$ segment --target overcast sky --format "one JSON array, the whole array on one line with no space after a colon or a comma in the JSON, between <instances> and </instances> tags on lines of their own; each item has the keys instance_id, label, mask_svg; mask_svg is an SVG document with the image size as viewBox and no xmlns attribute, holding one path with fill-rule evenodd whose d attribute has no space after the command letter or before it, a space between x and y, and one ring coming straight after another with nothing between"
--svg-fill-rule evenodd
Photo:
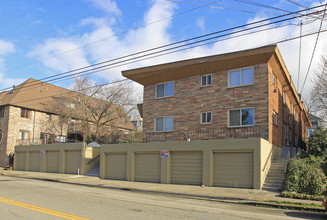
<instances>
[{"instance_id":1,"label":"overcast sky","mask_svg":"<svg viewBox=\"0 0 327 220\"><path fill-rule=\"evenodd\" d=\"M16 85L30 77L38 79L133 53L197 36L285 14L289 11L296 11L321 4L321 1L293 0L267 0L263 1L255 0L183 0L179 1L155 0L56 0L13 0L0 2L0 89ZM302 20L303 34L319 30L322 14L309 17L304 17L270 26L275 28L268 31L263 31L182 51L99 72L91 76L96 80L103 79L110 81L122 78L121 71L132 68L209 55L218 54L262 46L298 36L300 32L299 24ZM296 87L298 83L299 49L299 39L277 44ZM299 86L301 90L307 72L317 35L302 38L301 68ZM324 31L320 35L307 82L304 89L304 98L308 97L314 72L321 56L327 54L327 35ZM67 87L72 83L73 79L56 82L61 86ZM327 15L322 24L322 30L326 29Z\"/></svg>"}]
</instances>

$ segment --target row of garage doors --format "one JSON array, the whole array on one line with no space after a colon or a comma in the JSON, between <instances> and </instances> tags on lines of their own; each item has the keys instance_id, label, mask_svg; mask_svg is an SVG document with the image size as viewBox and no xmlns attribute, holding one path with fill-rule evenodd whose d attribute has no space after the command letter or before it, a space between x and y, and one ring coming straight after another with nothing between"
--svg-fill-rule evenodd
<instances>
[{"instance_id":1,"label":"row of garage doors","mask_svg":"<svg viewBox=\"0 0 327 220\"><path fill-rule=\"evenodd\" d=\"M253 188L253 152L216 152L214 155L213 178L214 186L240 187L249 188ZM203 169L203 154L201 150L197 152L170 152L169 156L171 157L170 163L171 183L176 184L201 185L202 183L203 172L209 172L204 170ZM161 168L161 163L160 152L155 153L135 153L135 181L148 182L160 182ZM105 165L105 179L126 180L126 175L127 153L120 153L118 154L106 154Z\"/></svg>"},{"instance_id":2,"label":"row of garage doors","mask_svg":"<svg viewBox=\"0 0 327 220\"><path fill-rule=\"evenodd\" d=\"M40 159L45 156L45 164L46 168L45 171L48 172L59 173L60 161L60 150L52 150L54 151L49 150L44 152L44 154L40 153L40 151L29 151L29 157L28 161L29 171L36 171L38 172L42 170L41 167L42 165ZM65 150L65 173L73 174L77 174L80 167L81 161L81 150ZM26 150L21 152L16 152L16 169L25 171L26 169L27 154Z\"/></svg>"}]
</instances>

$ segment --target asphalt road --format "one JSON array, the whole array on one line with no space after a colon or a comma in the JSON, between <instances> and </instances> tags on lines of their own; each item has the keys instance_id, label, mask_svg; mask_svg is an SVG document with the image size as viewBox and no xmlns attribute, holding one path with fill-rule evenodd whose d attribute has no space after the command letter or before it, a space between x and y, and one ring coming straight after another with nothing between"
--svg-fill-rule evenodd
<instances>
[{"instance_id":1,"label":"asphalt road","mask_svg":"<svg viewBox=\"0 0 327 220\"><path fill-rule=\"evenodd\" d=\"M300 218L309 219L326 219L325 215L319 214L255 207L211 201L169 196L145 193L125 191L91 187L60 183L0 176L0 219L63 219L166 219L280 219L278 220Z\"/></svg>"}]
</instances>

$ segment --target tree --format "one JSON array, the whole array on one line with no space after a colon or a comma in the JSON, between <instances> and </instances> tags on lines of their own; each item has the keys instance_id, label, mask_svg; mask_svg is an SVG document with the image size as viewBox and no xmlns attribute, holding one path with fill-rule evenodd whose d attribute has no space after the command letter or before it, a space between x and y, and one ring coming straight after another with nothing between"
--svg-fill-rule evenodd
<instances>
[{"instance_id":1,"label":"tree","mask_svg":"<svg viewBox=\"0 0 327 220\"><path fill-rule=\"evenodd\" d=\"M83 78L76 78L72 90L74 91L69 98L71 103L75 103L75 107L73 114L69 114L69 117L78 119L80 122L84 141L89 140L96 140L101 142L104 136L108 136L110 134L115 134L126 128L133 128L128 124L129 120L126 115L133 111L136 105L135 100L133 97L133 88L130 83L123 81L114 82L110 84L96 83L85 77Z\"/></svg>"},{"instance_id":2,"label":"tree","mask_svg":"<svg viewBox=\"0 0 327 220\"><path fill-rule=\"evenodd\" d=\"M314 81L314 86L312 96L313 102L315 106L315 110L320 113L325 117L327 116L327 56L325 56L321 58L321 60L320 64L318 67L315 72L316 77Z\"/></svg>"},{"instance_id":3,"label":"tree","mask_svg":"<svg viewBox=\"0 0 327 220\"><path fill-rule=\"evenodd\" d=\"M308 146L309 144L309 155L320 156L327 156L327 129L325 129L322 127L318 127L316 131L312 133L309 139Z\"/></svg>"}]
</instances>

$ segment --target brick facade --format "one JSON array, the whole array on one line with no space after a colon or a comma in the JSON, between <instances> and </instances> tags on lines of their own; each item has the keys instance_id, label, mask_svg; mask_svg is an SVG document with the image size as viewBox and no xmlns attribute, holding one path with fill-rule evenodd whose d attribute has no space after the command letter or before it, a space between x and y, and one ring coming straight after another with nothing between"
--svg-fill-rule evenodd
<instances>
[{"instance_id":1,"label":"brick facade","mask_svg":"<svg viewBox=\"0 0 327 220\"><path fill-rule=\"evenodd\" d=\"M10 152L14 152L14 147L18 144L17 142L20 138L20 131L25 131L29 133L28 138L29 142L40 142L41 133L51 134L56 136L61 135L66 136L67 132L67 123L61 127L58 122L58 116L51 114L51 120L46 120L47 113L42 112L33 110L29 110L29 117L27 118L21 117L21 108L13 106L5 106L5 114L3 118L0 118L1 128L3 132L3 137L1 142L0 155L0 166L5 167L8 163L8 156Z\"/></svg>"},{"instance_id":2,"label":"brick facade","mask_svg":"<svg viewBox=\"0 0 327 220\"><path fill-rule=\"evenodd\" d=\"M228 71L212 72L212 86L201 87L201 75L175 80L174 83L174 96L165 98L155 99L155 85L144 86L144 105L143 109L144 113L144 124L143 131L146 133L154 132L155 127L155 117L162 116L174 116L174 130L185 130L205 128L228 128L228 110L232 109L254 107L254 121L255 125L262 126L268 128L268 69L267 64L254 65L254 84L250 85L228 88ZM212 124L200 124L201 112L208 112L212 112Z\"/></svg>"}]
</instances>

